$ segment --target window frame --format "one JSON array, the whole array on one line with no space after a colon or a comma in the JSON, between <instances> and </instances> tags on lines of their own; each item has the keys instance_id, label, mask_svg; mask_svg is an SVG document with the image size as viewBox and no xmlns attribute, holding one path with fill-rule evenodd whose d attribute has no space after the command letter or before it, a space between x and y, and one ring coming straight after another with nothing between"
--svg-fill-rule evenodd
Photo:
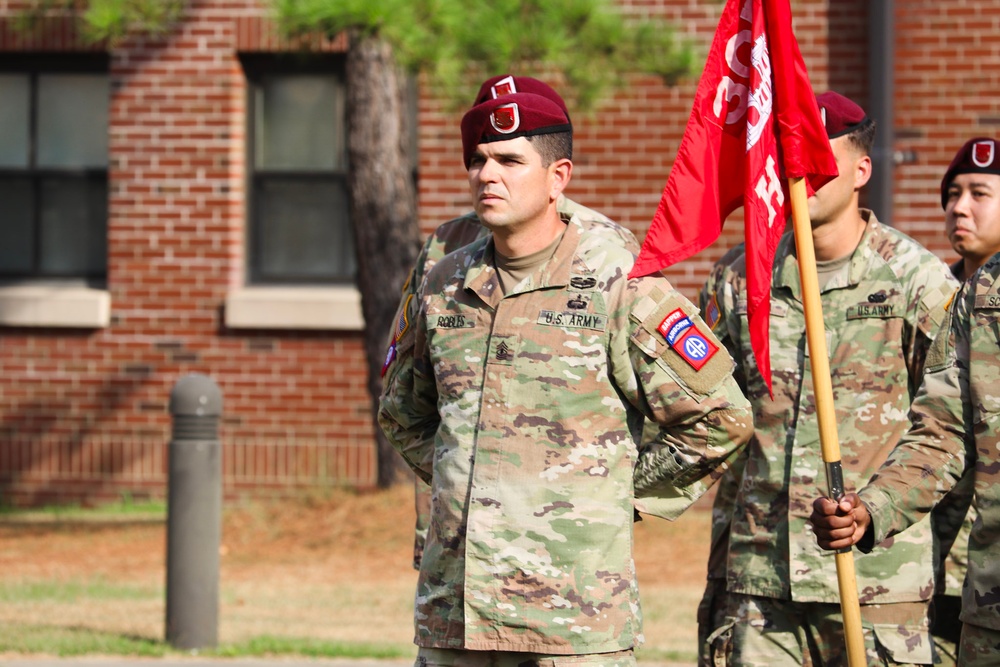
<instances>
[{"instance_id":1,"label":"window frame","mask_svg":"<svg viewBox=\"0 0 1000 667\"><path fill-rule=\"evenodd\" d=\"M331 170L291 169L271 170L258 168L256 162L256 125L257 121L256 92L266 76L327 75L337 77L346 90L345 53L300 54L280 53L240 53L239 57L246 79L246 118L245 144L247 227L246 231L247 253L245 265L248 286L356 286L357 262L350 276L317 277L313 274L298 274L288 273L277 275L266 271L261 265L261 253L264 231L261 209L263 205L260 199L265 183L286 181L298 183L315 182L319 188L324 184L342 187L347 194L349 165L346 155L342 167ZM353 238L349 211L343 212L348 225L348 234ZM347 130L345 117L343 141L347 140ZM354 253L354 245L351 241L349 252Z\"/></svg>"},{"instance_id":2,"label":"window frame","mask_svg":"<svg viewBox=\"0 0 1000 667\"><path fill-rule=\"evenodd\" d=\"M28 52L7 53L0 60L0 74L24 75L29 78L28 166L24 168L0 167L0 178L29 180L33 210L32 224L33 246L32 267L27 271L13 270L7 271L0 267L0 283L22 283L26 281L53 281L78 280L89 286L100 287L106 285L108 270L108 226L110 191L109 181L110 153L103 168L89 167L59 168L37 166L38 147L39 77L45 75L72 74L101 74L107 76L110 89L110 53L92 52L40 53ZM46 179L64 177L86 183L88 190L93 187L103 187L105 200L104 237L104 263L101 269L94 271L47 271L43 269L44 259L42 212L42 192Z\"/></svg>"}]
</instances>

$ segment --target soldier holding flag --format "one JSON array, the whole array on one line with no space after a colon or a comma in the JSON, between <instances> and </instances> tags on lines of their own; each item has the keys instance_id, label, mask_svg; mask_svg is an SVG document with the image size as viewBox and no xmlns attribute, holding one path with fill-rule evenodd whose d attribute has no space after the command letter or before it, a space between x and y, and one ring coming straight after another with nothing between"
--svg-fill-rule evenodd
<instances>
[{"instance_id":1,"label":"soldier holding flag","mask_svg":"<svg viewBox=\"0 0 1000 667\"><path fill-rule=\"evenodd\" d=\"M709 295L708 323L742 366L743 386L755 409L755 430L733 504L728 539L726 619L709 639L716 652L726 654L729 665L834 664L843 659L844 644L834 563L818 549L806 523L813 494L825 481L806 345L798 266L791 232L781 239L775 258L769 307L773 399L752 357L746 313L745 259L727 263L704 290ZM840 173L807 200L830 355L837 424L847 444L843 455L845 486L856 489L884 459L902 434L905 413L922 377L925 356L957 285L943 262L900 232L881 225L871 211L858 208L859 192L870 178L874 123L857 104L833 91L816 96ZM857 560L858 588L869 664L933 664L928 626L928 608L934 580L933 541L928 521L905 537Z\"/></svg>"},{"instance_id":2,"label":"soldier holding flag","mask_svg":"<svg viewBox=\"0 0 1000 667\"><path fill-rule=\"evenodd\" d=\"M648 234L631 275L646 275L694 254L716 239L729 213L744 206L745 253L742 259L716 270L702 311L743 368L736 372L755 408L756 435L748 448L730 525L727 573L730 619L712 634L715 653L702 658L735 665L931 663L927 613L934 580L931 536L927 526L889 560L881 554L861 567L858 587L850 551L826 557L814 546L805 523L811 494L827 485L837 493L842 485L856 486L883 459L902 432L901 419L919 383L925 355L956 284L941 261L904 235L880 225L872 212L858 209L859 192L870 176L873 123L856 104L835 93L815 99L792 29L789 0L729 0L724 8L696 95L690 120ZM852 445L841 463L837 427L846 428ZM710 596L700 610L709 624L714 610ZM712 545L726 544L726 536L717 530ZM795 233L782 234L789 218Z\"/></svg>"}]
</instances>

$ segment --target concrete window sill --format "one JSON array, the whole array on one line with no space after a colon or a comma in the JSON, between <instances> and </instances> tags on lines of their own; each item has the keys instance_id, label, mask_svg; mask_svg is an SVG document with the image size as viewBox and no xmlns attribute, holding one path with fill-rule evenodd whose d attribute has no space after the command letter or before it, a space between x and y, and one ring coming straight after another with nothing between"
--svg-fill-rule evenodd
<instances>
[{"instance_id":1,"label":"concrete window sill","mask_svg":"<svg viewBox=\"0 0 1000 667\"><path fill-rule=\"evenodd\" d=\"M41 282L12 285L0 285L0 326L25 327L106 328L110 323L111 302L110 294L107 290L88 287L76 283Z\"/></svg>"},{"instance_id":2,"label":"concrete window sill","mask_svg":"<svg viewBox=\"0 0 1000 667\"><path fill-rule=\"evenodd\" d=\"M360 292L354 287L268 287L247 287L231 291L227 294L225 306L225 326L235 329L294 329L359 331L364 328Z\"/></svg>"}]
</instances>

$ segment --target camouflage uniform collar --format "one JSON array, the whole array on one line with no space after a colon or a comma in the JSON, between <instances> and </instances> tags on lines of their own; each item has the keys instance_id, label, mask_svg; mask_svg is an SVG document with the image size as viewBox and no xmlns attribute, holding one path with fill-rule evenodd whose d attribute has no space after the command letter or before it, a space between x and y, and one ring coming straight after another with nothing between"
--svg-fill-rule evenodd
<instances>
[{"instance_id":1,"label":"camouflage uniform collar","mask_svg":"<svg viewBox=\"0 0 1000 667\"><path fill-rule=\"evenodd\" d=\"M996 253L986 261L986 262L981 268L977 270L977 273L987 273L993 271L998 264L1000 264L1000 253Z\"/></svg>"},{"instance_id":2,"label":"camouflage uniform collar","mask_svg":"<svg viewBox=\"0 0 1000 667\"><path fill-rule=\"evenodd\" d=\"M567 227L558 246L550 259L546 262L518 289L510 292L507 296L550 287L565 287L569 282L576 252L584 228L575 214L571 217L561 216L567 223ZM483 242L482 248L472 253L470 264L463 285L464 289L477 293L483 301L495 309L502 298L496 270L494 266L495 246L492 233Z\"/></svg>"},{"instance_id":3,"label":"camouflage uniform collar","mask_svg":"<svg viewBox=\"0 0 1000 667\"><path fill-rule=\"evenodd\" d=\"M949 265L949 269L953 276L960 282L965 282L970 276L965 276L964 260L961 258Z\"/></svg>"},{"instance_id":4,"label":"camouflage uniform collar","mask_svg":"<svg viewBox=\"0 0 1000 667\"><path fill-rule=\"evenodd\" d=\"M867 225L850 261L842 268L841 272L830 279L821 291L825 292L830 290L856 286L862 281L868 272L874 259L878 255L877 244L882 227L874 213L868 209L860 208L860 212ZM801 286L794 237L791 231L782 236L776 251L772 279L773 288L788 289L797 301L801 301Z\"/></svg>"}]
</instances>

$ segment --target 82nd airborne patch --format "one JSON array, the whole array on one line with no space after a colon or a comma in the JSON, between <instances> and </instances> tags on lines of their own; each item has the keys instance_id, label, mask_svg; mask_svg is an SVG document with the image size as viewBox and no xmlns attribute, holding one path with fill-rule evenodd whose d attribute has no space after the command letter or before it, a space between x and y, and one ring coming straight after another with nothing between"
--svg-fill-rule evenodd
<instances>
[{"instance_id":1,"label":"82nd airborne patch","mask_svg":"<svg viewBox=\"0 0 1000 667\"><path fill-rule=\"evenodd\" d=\"M695 370L699 370L712 358L719 348L703 333L698 328L684 312L678 308L668 314L658 326L657 330L663 335L669 345Z\"/></svg>"}]
</instances>

